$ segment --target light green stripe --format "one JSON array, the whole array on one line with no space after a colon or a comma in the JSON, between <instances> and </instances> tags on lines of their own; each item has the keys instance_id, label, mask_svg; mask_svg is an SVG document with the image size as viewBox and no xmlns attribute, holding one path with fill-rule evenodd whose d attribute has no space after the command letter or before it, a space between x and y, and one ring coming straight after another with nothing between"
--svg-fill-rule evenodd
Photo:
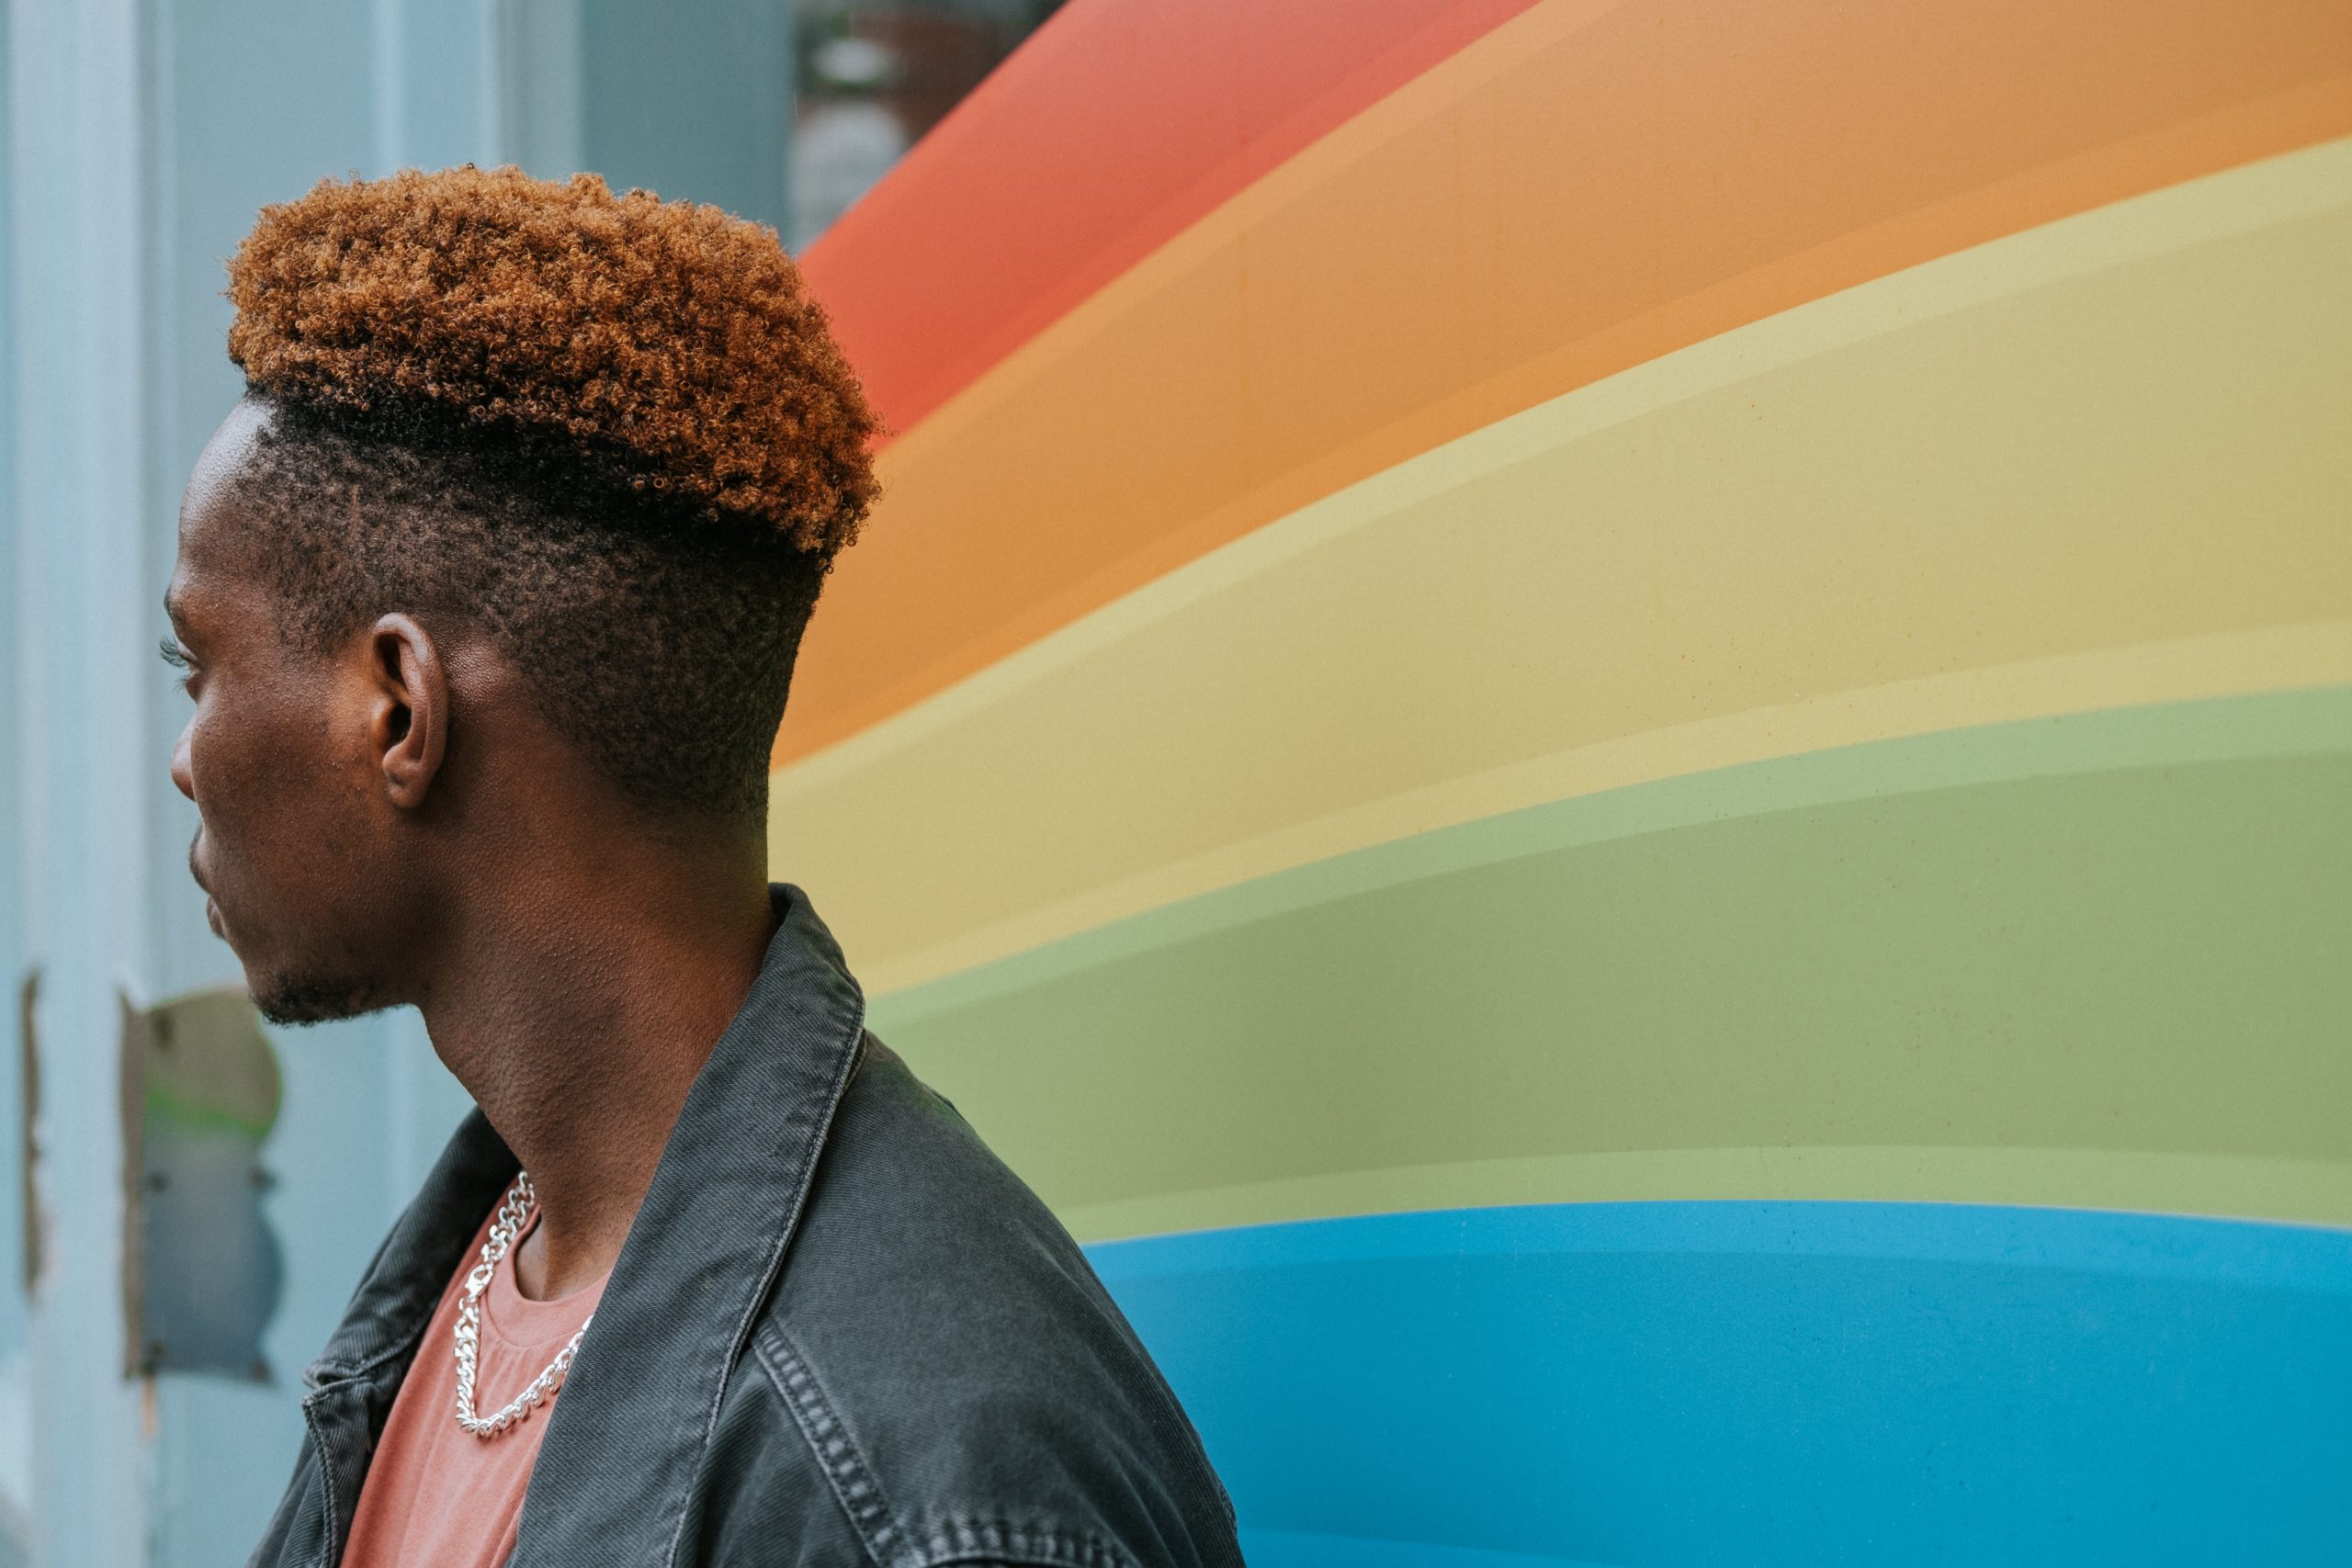
<instances>
[{"instance_id":1,"label":"light green stripe","mask_svg":"<svg viewBox=\"0 0 2352 1568\"><path fill-rule=\"evenodd\" d=\"M2352 1222L2344 1185L2311 1175L2352 1166L2352 690L2332 689L2063 717L1844 749L1578 798L1375 848L1221 892L875 1003L874 1021L1056 1205L1096 1235L1359 1209L1464 1201L1543 1201L1589 1191L1609 1168L1613 1196L1687 1194L1668 1168L1712 1172L1728 1196L1788 1194L1791 1151L1881 1150L1839 1165L1838 1195L2081 1202ZM1780 1177L1754 1162L1757 1149L1784 1151ZM1648 1174L1593 1158L1660 1158Z\"/></svg>"},{"instance_id":2,"label":"light green stripe","mask_svg":"<svg viewBox=\"0 0 2352 1568\"><path fill-rule=\"evenodd\" d=\"M2184 1213L2335 1224L2352 1224L2352 1161L2290 1161L2109 1150L1815 1146L1687 1149L1566 1155L1340 1172L1096 1203L1066 1211L1061 1217L1082 1242L1277 1222L1313 1216L1556 1202L1724 1200L1944 1201Z\"/></svg>"},{"instance_id":3,"label":"light green stripe","mask_svg":"<svg viewBox=\"0 0 2352 1568\"><path fill-rule=\"evenodd\" d=\"M1702 773L1557 802L1378 845L1160 908L988 965L890 994L876 1003L876 1013L902 1025L1134 954L1360 893L1530 854L1661 830L1842 801L2041 776L2254 758L2352 754L2352 689L2337 687L2069 715L1857 745Z\"/></svg>"}]
</instances>

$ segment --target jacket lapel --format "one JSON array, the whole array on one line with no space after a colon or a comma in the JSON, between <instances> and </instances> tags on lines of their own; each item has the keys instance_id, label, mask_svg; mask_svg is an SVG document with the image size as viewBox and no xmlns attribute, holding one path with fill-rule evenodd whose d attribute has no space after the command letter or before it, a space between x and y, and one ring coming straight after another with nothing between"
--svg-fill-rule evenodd
<instances>
[{"instance_id":1,"label":"jacket lapel","mask_svg":"<svg viewBox=\"0 0 2352 1568\"><path fill-rule=\"evenodd\" d=\"M460 1124L420 1190L382 1244L326 1348L304 1371L303 1414L311 1437L325 1515L322 1562L337 1562L346 1540L374 1443L442 1294L479 1225L515 1174L517 1160L477 1109Z\"/></svg>"},{"instance_id":2,"label":"jacket lapel","mask_svg":"<svg viewBox=\"0 0 2352 1568\"><path fill-rule=\"evenodd\" d=\"M588 1562L671 1563L727 1382L778 1273L863 1032L864 999L831 938L798 889L780 885L771 890L781 922L752 991L695 1082L552 1415L531 1479L510 1568L554 1568Z\"/></svg>"}]
</instances>

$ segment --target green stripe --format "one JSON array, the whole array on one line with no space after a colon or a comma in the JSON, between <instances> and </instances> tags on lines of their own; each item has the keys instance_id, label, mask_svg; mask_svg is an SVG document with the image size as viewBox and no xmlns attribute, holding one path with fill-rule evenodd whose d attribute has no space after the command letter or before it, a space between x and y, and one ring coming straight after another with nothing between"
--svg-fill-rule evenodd
<instances>
[{"instance_id":1,"label":"green stripe","mask_svg":"<svg viewBox=\"0 0 2352 1568\"><path fill-rule=\"evenodd\" d=\"M1551 1203L1724 1200L1921 1201L2036 1205L2248 1217L2325 1224L2352 1224L2352 1161L2248 1159L2135 1151L1817 1145L1794 1147L1683 1149L1468 1160L1452 1164L1350 1170L1150 1195L1066 1208L1061 1216L1078 1238L1088 1242L1335 1215Z\"/></svg>"},{"instance_id":2,"label":"green stripe","mask_svg":"<svg viewBox=\"0 0 2352 1568\"><path fill-rule=\"evenodd\" d=\"M2352 1223L2352 690L2332 689L2077 716L1849 748L1571 800L1373 849L1225 891L874 1003L874 1021L1046 1197L1094 1235L1450 1201L1475 1161L1521 1201L1555 1201L1603 1183L1722 1186L1713 1196L1781 1196L1803 1150L1837 1165L1839 1196L1969 1197L2174 1209Z\"/></svg>"}]
</instances>

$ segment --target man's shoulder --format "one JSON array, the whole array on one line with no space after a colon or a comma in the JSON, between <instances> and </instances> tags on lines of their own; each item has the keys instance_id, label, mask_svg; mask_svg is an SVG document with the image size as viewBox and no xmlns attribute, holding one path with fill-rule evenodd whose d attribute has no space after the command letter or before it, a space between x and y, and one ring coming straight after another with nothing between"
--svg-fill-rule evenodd
<instances>
[{"instance_id":1,"label":"man's shoulder","mask_svg":"<svg viewBox=\"0 0 2352 1568\"><path fill-rule=\"evenodd\" d=\"M1079 1248L1046 1207L989 1149L955 1110L870 1037L842 1097L777 1288L756 1322L740 1375L757 1378L790 1417L870 1556L895 1565L999 1561L1090 1568L1235 1561L1229 1510L1187 1419Z\"/></svg>"}]
</instances>

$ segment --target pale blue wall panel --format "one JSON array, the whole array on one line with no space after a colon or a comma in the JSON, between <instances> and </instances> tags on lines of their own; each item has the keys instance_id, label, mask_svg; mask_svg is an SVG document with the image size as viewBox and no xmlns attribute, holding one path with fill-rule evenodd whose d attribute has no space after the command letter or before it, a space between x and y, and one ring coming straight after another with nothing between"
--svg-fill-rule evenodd
<instances>
[{"instance_id":1,"label":"pale blue wall panel","mask_svg":"<svg viewBox=\"0 0 2352 1568\"><path fill-rule=\"evenodd\" d=\"M114 1083L121 993L141 1001L240 978L232 954L208 931L185 858L198 822L164 773L187 703L153 654L183 476L243 385L225 354L224 264L263 205L296 197L323 177L522 157L541 174L604 164L618 185L640 184L778 219L792 80L786 9L759 0L700 0L678 9L542 0L0 0L6 21L0 253L0 973L9 1002L23 961L43 962L44 1192L56 1247L31 1313L17 1292L13 1156L0 1175L0 1484L16 1429L33 1451L29 1522L40 1562L83 1568L241 1563L281 1489L300 1438L298 1373L322 1343L376 1244L468 1105L409 1011L318 1030L276 1031L286 1101L263 1157L277 1179L265 1204L286 1256L286 1291L264 1342L277 1379L267 1386L171 1373L147 1387L122 1375L120 1136ZM14 1156L14 1051L0 1070L0 1118Z\"/></svg>"},{"instance_id":2,"label":"pale blue wall panel","mask_svg":"<svg viewBox=\"0 0 2352 1568\"><path fill-rule=\"evenodd\" d=\"M17 840L24 824L16 769L0 761L0 1568L17 1568L25 1551L31 1469L30 1370L27 1343L27 1307L20 1287L22 1249L21 1111L17 995L28 961L21 927ZM0 302L9 299L11 211L7 17L0 10ZM13 352L8 310L0 303L0 477L14 473ZM16 523L12 485L0 479L0 616L15 603ZM22 745L22 720L13 682L0 678L0 760L11 755ZM0 659L10 654L5 627L0 627Z\"/></svg>"},{"instance_id":3,"label":"pale blue wall panel","mask_svg":"<svg viewBox=\"0 0 2352 1568\"><path fill-rule=\"evenodd\" d=\"M43 1159L40 1174L48 1262L29 1334L36 1427L33 1533L38 1561L105 1568L146 1554L153 1456L142 1441L141 1390L122 1379L120 1145L114 1111L119 987L153 974L149 895L153 881L152 706L153 541L142 479L149 340L141 248L149 230L142 156L147 113L141 7L131 0L21 0L10 7L11 296L15 433L10 479L17 555L9 627L20 728L15 747L22 932L44 967L41 1025Z\"/></svg>"},{"instance_id":4,"label":"pale blue wall panel","mask_svg":"<svg viewBox=\"0 0 2352 1568\"><path fill-rule=\"evenodd\" d=\"M418 4L319 5L309 0L158 0L154 6L154 293L157 319L150 537L159 581L173 559L177 491L206 438L243 391L242 376L226 356L225 263L264 204L294 199L322 178L495 156L483 132L496 118L482 96L495 71L481 56L487 0L419 0ZM417 1143L437 1145L466 1102L430 1053L413 1014L276 1032L287 1096L266 1160L278 1179L265 1205L287 1256L287 1289L265 1344L277 1381L267 1389L191 1376L162 1380L155 1472L155 1562L164 1568L202 1568L242 1562L274 1506L300 1446L299 1372L322 1344L394 1212L415 1184ZM153 737L161 853L153 870L162 991L237 981L234 955L209 931L182 857L197 825L194 808L162 782L161 761L185 716L186 701L172 694Z\"/></svg>"},{"instance_id":5,"label":"pale blue wall panel","mask_svg":"<svg viewBox=\"0 0 2352 1568\"><path fill-rule=\"evenodd\" d=\"M580 31L583 166L603 173L616 189L642 186L668 198L707 202L781 229L786 219L786 151L793 103L792 47L789 8L768 0L678 0L655 7L626 0L584 0Z\"/></svg>"}]
</instances>

